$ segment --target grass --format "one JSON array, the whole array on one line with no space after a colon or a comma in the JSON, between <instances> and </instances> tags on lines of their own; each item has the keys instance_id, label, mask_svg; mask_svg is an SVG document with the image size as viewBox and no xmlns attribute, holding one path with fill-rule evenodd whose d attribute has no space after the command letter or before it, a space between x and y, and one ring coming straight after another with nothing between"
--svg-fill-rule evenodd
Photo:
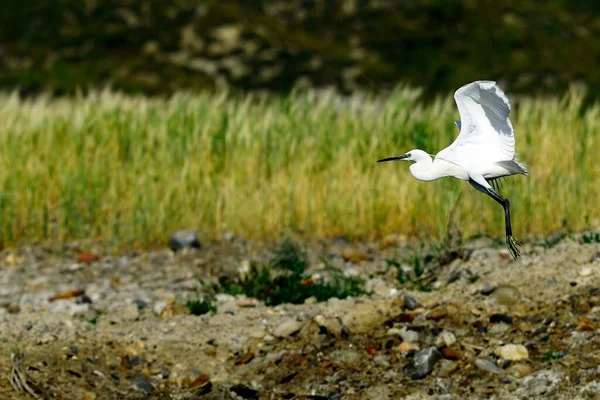
<instances>
[{"instance_id":1,"label":"grass","mask_svg":"<svg viewBox=\"0 0 600 400\"><path fill-rule=\"evenodd\" d=\"M313 298L320 303L334 297L342 299L367 294L364 288L364 281L358 278L346 277L338 270L330 268L328 280L315 280L309 275L304 273L309 264L305 254L295 242L286 238L273 253L271 261L266 265L260 266L253 264L246 275L240 278L221 277L220 282L220 290L233 295L244 294L249 297L260 299L267 305L272 306L285 303L300 304L309 298Z\"/></svg>"},{"instance_id":2,"label":"grass","mask_svg":"<svg viewBox=\"0 0 600 400\"><path fill-rule=\"evenodd\" d=\"M198 229L204 237L216 237L228 231L252 240L273 239L290 234L311 237L345 235L355 238L374 238L397 232L418 236L436 236L462 192L454 217L465 236L481 233L503 237L503 214L499 206L464 183L449 178L425 184L412 178L405 163L376 164L376 159L418 148L434 153L451 143L458 133L453 122L459 115L450 95L427 106L420 105L418 90L400 87L387 97L354 96L344 99L331 92L295 92L285 97L226 94L178 94L168 99L127 96L107 91L69 99L21 99L13 94L0 95L0 238L4 247L43 241L101 240L128 247L164 244L172 231L184 227ZM520 239L561 229L564 219L573 230L600 225L595 199L600 198L600 174L594 149L600 149L600 103L582 109L583 92L573 89L564 98L512 99L515 106L512 119L516 132L517 150L529 165L530 177L510 177L503 192L511 201L515 235Z\"/></svg>"}]
</instances>

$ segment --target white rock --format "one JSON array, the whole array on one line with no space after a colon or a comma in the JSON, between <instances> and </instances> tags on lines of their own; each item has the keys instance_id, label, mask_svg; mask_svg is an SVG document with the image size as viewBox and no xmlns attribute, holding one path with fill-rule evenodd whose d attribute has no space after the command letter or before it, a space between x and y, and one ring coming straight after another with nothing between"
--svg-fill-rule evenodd
<instances>
[{"instance_id":1,"label":"white rock","mask_svg":"<svg viewBox=\"0 0 600 400\"><path fill-rule=\"evenodd\" d=\"M505 360L517 361L521 360L525 360L529 358L528 350L525 346L516 344L507 344L497 348L495 351L496 355Z\"/></svg>"},{"instance_id":2,"label":"white rock","mask_svg":"<svg viewBox=\"0 0 600 400\"><path fill-rule=\"evenodd\" d=\"M283 321L275 328L273 334L277 337L281 338L290 336L300 331L303 325L304 324L292 318Z\"/></svg>"},{"instance_id":3,"label":"white rock","mask_svg":"<svg viewBox=\"0 0 600 400\"><path fill-rule=\"evenodd\" d=\"M450 346L455 343L456 343L456 336L452 332L447 330L443 330L438 336L436 339L436 346L447 345L445 346Z\"/></svg>"}]
</instances>

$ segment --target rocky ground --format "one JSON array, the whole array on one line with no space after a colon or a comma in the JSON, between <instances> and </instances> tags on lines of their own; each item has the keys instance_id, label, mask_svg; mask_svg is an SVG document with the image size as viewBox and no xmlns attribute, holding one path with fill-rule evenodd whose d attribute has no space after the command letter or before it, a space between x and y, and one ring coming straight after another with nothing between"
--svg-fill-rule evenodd
<instances>
[{"instance_id":1,"label":"rocky ground","mask_svg":"<svg viewBox=\"0 0 600 400\"><path fill-rule=\"evenodd\" d=\"M170 249L115 255L98 248L86 253L75 246L65 248L31 247L0 254L0 398L119 399L147 398L184 399L476 399L591 399L600 397L600 243L573 236L526 242L521 259L512 262L504 248L484 239L467 242L465 259L456 259L440 271L429 292L407 289L416 285L401 285L387 260L396 259L402 268L410 270L401 238L389 238L379 243L350 243L342 239L306 244L311 263L310 271L315 281L325 275L323 259L349 276L362 276L371 295L353 298L268 307L258 299L219 294L215 301L217 311L198 316L190 314L186 302L214 290L219 275L244 273L250 261L268 258L266 249L232 237L194 249L173 253Z\"/></svg>"}]
</instances>

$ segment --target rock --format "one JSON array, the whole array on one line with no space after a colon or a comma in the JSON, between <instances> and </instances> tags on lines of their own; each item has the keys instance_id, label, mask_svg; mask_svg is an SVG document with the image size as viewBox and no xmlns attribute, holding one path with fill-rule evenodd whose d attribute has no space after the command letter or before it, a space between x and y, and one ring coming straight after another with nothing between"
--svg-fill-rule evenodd
<instances>
[{"instance_id":1,"label":"rock","mask_svg":"<svg viewBox=\"0 0 600 400\"><path fill-rule=\"evenodd\" d=\"M245 399L256 400L260 399L259 398L259 392L243 384L238 384L231 386L229 390L239 396Z\"/></svg>"},{"instance_id":2,"label":"rock","mask_svg":"<svg viewBox=\"0 0 600 400\"><path fill-rule=\"evenodd\" d=\"M453 372L457 370L459 366L457 362L445 359L441 361L440 370L440 374L442 377L446 377L450 376Z\"/></svg>"},{"instance_id":3,"label":"rock","mask_svg":"<svg viewBox=\"0 0 600 400\"><path fill-rule=\"evenodd\" d=\"M82 400L95 400L96 398L96 394L92 392L84 392L82 395Z\"/></svg>"},{"instance_id":4,"label":"rock","mask_svg":"<svg viewBox=\"0 0 600 400\"><path fill-rule=\"evenodd\" d=\"M78 255L78 260L77 258L78 263L83 264L90 264L94 262L100 261L100 257L96 254L92 252L83 252Z\"/></svg>"},{"instance_id":5,"label":"rock","mask_svg":"<svg viewBox=\"0 0 600 400\"><path fill-rule=\"evenodd\" d=\"M139 317L139 313L138 306L135 304L129 304L125 306L119 311L119 315L122 320L127 321L131 321L135 320Z\"/></svg>"},{"instance_id":6,"label":"rock","mask_svg":"<svg viewBox=\"0 0 600 400\"><path fill-rule=\"evenodd\" d=\"M436 346L440 347L444 345L446 346L450 346L456 343L456 337L453 332L446 330L444 330L437 336L436 341Z\"/></svg>"},{"instance_id":7,"label":"rock","mask_svg":"<svg viewBox=\"0 0 600 400\"><path fill-rule=\"evenodd\" d=\"M487 372L498 375L500 375L504 373L504 371L498 367L493 363L492 362L485 359L484 359L479 358L475 360L475 366L480 369Z\"/></svg>"},{"instance_id":8,"label":"rock","mask_svg":"<svg viewBox=\"0 0 600 400\"><path fill-rule=\"evenodd\" d=\"M343 326L347 328L352 333L363 333L371 331L373 327L378 326L384 322L388 313L380 306L374 303L359 303L346 311L341 318Z\"/></svg>"},{"instance_id":9,"label":"rock","mask_svg":"<svg viewBox=\"0 0 600 400\"><path fill-rule=\"evenodd\" d=\"M20 307L18 304L12 303L6 307L8 312L8 313L13 314L19 313L20 311Z\"/></svg>"},{"instance_id":10,"label":"rock","mask_svg":"<svg viewBox=\"0 0 600 400\"><path fill-rule=\"evenodd\" d=\"M442 350L442 354L445 359L453 360L457 360L462 358L462 353L450 347L444 347Z\"/></svg>"},{"instance_id":11,"label":"rock","mask_svg":"<svg viewBox=\"0 0 600 400\"><path fill-rule=\"evenodd\" d=\"M387 386L380 385L376 386L370 387L361 392L360 400L373 400L386 399L390 398L391 393L389 388Z\"/></svg>"},{"instance_id":12,"label":"rock","mask_svg":"<svg viewBox=\"0 0 600 400\"><path fill-rule=\"evenodd\" d=\"M427 315L427 319L433 320L434 321L438 321L443 318L445 318L448 314L448 310L444 307L437 307L429 312Z\"/></svg>"},{"instance_id":13,"label":"rock","mask_svg":"<svg viewBox=\"0 0 600 400\"><path fill-rule=\"evenodd\" d=\"M487 283L480 289L479 293L485 296L489 296L491 294L495 291L496 287Z\"/></svg>"},{"instance_id":14,"label":"rock","mask_svg":"<svg viewBox=\"0 0 600 400\"><path fill-rule=\"evenodd\" d=\"M362 359L362 355L358 351L352 350L336 350L330 353L329 357L332 361L344 364L356 364Z\"/></svg>"},{"instance_id":15,"label":"rock","mask_svg":"<svg viewBox=\"0 0 600 400\"><path fill-rule=\"evenodd\" d=\"M329 334L336 337L340 337L342 333L342 329L343 329L341 324L337 318L327 318L322 315L318 315L313 318L313 320L319 327L323 329Z\"/></svg>"},{"instance_id":16,"label":"rock","mask_svg":"<svg viewBox=\"0 0 600 400\"><path fill-rule=\"evenodd\" d=\"M434 347L429 347L418 352L415 355L404 368L404 373L412 379L422 379L431 374L436 363L442 357L439 351Z\"/></svg>"},{"instance_id":17,"label":"rock","mask_svg":"<svg viewBox=\"0 0 600 400\"><path fill-rule=\"evenodd\" d=\"M178 230L171 236L170 241L170 247L172 251L176 252L186 248L193 248L197 249L201 248L201 244L199 240L198 235L196 231L188 230Z\"/></svg>"},{"instance_id":18,"label":"rock","mask_svg":"<svg viewBox=\"0 0 600 400\"><path fill-rule=\"evenodd\" d=\"M518 344L507 344L497 348L495 351L495 354L504 360L508 360L515 361L525 360L529 358L528 350L525 346Z\"/></svg>"},{"instance_id":19,"label":"rock","mask_svg":"<svg viewBox=\"0 0 600 400\"><path fill-rule=\"evenodd\" d=\"M286 337L291 336L299 332L303 328L303 323L299 322L294 317L289 319L285 320L278 325L274 330L273 334L277 337L282 338Z\"/></svg>"},{"instance_id":20,"label":"rock","mask_svg":"<svg viewBox=\"0 0 600 400\"><path fill-rule=\"evenodd\" d=\"M386 356L384 355L378 354L373 357L373 363L378 366L380 367L387 368L391 365L390 364L388 361Z\"/></svg>"},{"instance_id":21,"label":"rock","mask_svg":"<svg viewBox=\"0 0 600 400\"><path fill-rule=\"evenodd\" d=\"M407 342L402 342L398 347L398 351L401 353L405 354L411 351L416 351L420 349L419 345L415 343Z\"/></svg>"},{"instance_id":22,"label":"rock","mask_svg":"<svg viewBox=\"0 0 600 400\"><path fill-rule=\"evenodd\" d=\"M347 261L354 262L356 263L368 260L370 258L366 252L360 249L353 247L347 247L343 249L342 253L342 257Z\"/></svg>"},{"instance_id":23,"label":"rock","mask_svg":"<svg viewBox=\"0 0 600 400\"><path fill-rule=\"evenodd\" d=\"M591 267L584 267L586 268L582 268L579 272L579 275L583 277L586 277L592 274L593 271Z\"/></svg>"},{"instance_id":24,"label":"rock","mask_svg":"<svg viewBox=\"0 0 600 400\"><path fill-rule=\"evenodd\" d=\"M504 333L509 330L510 326L504 323L499 323L491 326L488 331L491 334L496 335Z\"/></svg>"},{"instance_id":25,"label":"rock","mask_svg":"<svg viewBox=\"0 0 600 400\"><path fill-rule=\"evenodd\" d=\"M401 337L404 342L418 343L419 341L419 333L411 330L403 330L399 332Z\"/></svg>"},{"instance_id":26,"label":"rock","mask_svg":"<svg viewBox=\"0 0 600 400\"><path fill-rule=\"evenodd\" d=\"M140 390L148 394L152 393L154 389L152 385L145 377L141 376L137 376L132 379L132 385L135 390Z\"/></svg>"},{"instance_id":27,"label":"rock","mask_svg":"<svg viewBox=\"0 0 600 400\"><path fill-rule=\"evenodd\" d=\"M366 291L382 297L389 296L391 293L391 289L388 285L383 279L379 278L375 278L367 281L365 285L365 289Z\"/></svg>"},{"instance_id":28,"label":"rock","mask_svg":"<svg viewBox=\"0 0 600 400\"><path fill-rule=\"evenodd\" d=\"M577 328L576 327L577 331L592 331L596 329L595 325L592 321L587 318L583 316L580 316L578 321L579 321Z\"/></svg>"},{"instance_id":29,"label":"rock","mask_svg":"<svg viewBox=\"0 0 600 400\"><path fill-rule=\"evenodd\" d=\"M501 285L496 288L492 294L492 297L500 304L510 306L516 304L520 299L520 295L519 291L516 287L508 285Z\"/></svg>"},{"instance_id":30,"label":"rock","mask_svg":"<svg viewBox=\"0 0 600 400\"><path fill-rule=\"evenodd\" d=\"M559 382L562 380L562 376L557 373L550 370L544 370L536 372L535 376L528 376L523 379L527 387L528 391L530 395L540 396L544 395L544 398L548 398L550 396L555 392ZM543 398L541 397L535 397L538 398Z\"/></svg>"},{"instance_id":31,"label":"rock","mask_svg":"<svg viewBox=\"0 0 600 400\"><path fill-rule=\"evenodd\" d=\"M419 306L419 302L418 304L417 300L410 296L406 295L404 295L404 308L412 311L418 308Z\"/></svg>"},{"instance_id":32,"label":"rock","mask_svg":"<svg viewBox=\"0 0 600 400\"><path fill-rule=\"evenodd\" d=\"M522 378L531 374L532 373L532 369L530 365L523 363L517 363L519 364L514 364L509 367L509 373L515 377L518 378Z\"/></svg>"}]
</instances>

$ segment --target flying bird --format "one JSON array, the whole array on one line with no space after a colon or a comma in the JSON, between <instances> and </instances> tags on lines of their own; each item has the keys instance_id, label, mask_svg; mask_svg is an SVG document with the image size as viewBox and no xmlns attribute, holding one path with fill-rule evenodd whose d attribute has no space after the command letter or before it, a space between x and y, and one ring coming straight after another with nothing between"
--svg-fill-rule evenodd
<instances>
[{"instance_id":1,"label":"flying bird","mask_svg":"<svg viewBox=\"0 0 600 400\"><path fill-rule=\"evenodd\" d=\"M489 196L501 205L504 210L507 247L514 259L519 258L521 244L513 236L512 231L509 200L503 197L499 192L498 179L517 174L528 175L527 167L519 161L515 149L514 129L509 118L511 108L509 100L503 91L492 81L476 81L460 87L453 95L460 114L460 120L455 122L460 132L452 144L433 156L422 150L416 149L403 154L378 160L380 162L404 160L415 162L410 167L411 174L417 179L423 181L431 181L446 177L452 177L467 181L477 190Z\"/></svg>"}]
</instances>

